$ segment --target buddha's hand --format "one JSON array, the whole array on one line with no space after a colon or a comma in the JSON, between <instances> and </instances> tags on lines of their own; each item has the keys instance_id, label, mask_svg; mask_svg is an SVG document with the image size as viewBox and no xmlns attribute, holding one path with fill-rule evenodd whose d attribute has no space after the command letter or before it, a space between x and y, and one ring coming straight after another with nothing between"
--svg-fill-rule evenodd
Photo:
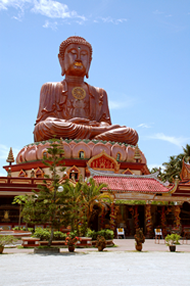
<instances>
[{"instance_id":1,"label":"buddha's hand","mask_svg":"<svg viewBox=\"0 0 190 286\"><path fill-rule=\"evenodd\" d=\"M89 125L90 120L85 118L75 117L68 120L68 121L73 123L80 124Z\"/></svg>"},{"instance_id":2,"label":"buddha's hand","mask_svg":"<svg viewBox=\"0 0 190 286\"><path fill-rule=\"evenodd\" d=\"M91 126L98 126L96 127L100 126L100 123L96 121L90 121L89 124Z\"/></svg>"}]
</instances>

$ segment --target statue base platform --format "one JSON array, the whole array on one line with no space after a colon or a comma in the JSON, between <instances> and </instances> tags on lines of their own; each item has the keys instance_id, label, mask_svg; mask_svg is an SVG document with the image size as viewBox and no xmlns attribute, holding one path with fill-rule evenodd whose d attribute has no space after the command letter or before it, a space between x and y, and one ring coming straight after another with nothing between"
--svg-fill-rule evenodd
<instances>
[{"instance_id":1,"label":"statue base platform","mask_svg":"<svg viewBox=\"0 0 190 286\"><path fill-rule=\"evenodd\" d=\"M110 171L116 173L136 174L140 175L149 173L146 163L146 159L143 153L138 147L138 145L134 146L122 143L93 140L69 140L56 140L63 145L64 152L63 161L66 168L66 171L71 178L71 173L75 174L75 179L78 179L79 175L85 177L89 176L88 166L94 169L106 171ZM43 156L47 154L47 149L50 145L50 140L46 141L38 142L27 145L21 149L16 158L16 165L11 165L11 176L22 177L20 176L29 177L33 176L38 177L42 177L46 174L48 174L48 169L42 162ZM9 167L5 166L4 168L8 171Z\"/></svg>"}]
</instances>

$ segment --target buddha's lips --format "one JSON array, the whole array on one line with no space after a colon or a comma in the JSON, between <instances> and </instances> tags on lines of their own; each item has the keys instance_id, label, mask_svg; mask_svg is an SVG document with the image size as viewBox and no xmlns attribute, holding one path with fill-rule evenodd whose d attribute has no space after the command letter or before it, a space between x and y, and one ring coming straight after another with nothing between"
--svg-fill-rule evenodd
<instances>
[{"instance_id":1,"label":"buddha's lips","mask_svg":"<svg viewBox=\"0 0 190 286\"><path fill-rule=\"evenodd\" d=\"M82 66L82 63L80 62L75 62L75 64L73 65L78 66Z\"/></svg>"}]
</instances>

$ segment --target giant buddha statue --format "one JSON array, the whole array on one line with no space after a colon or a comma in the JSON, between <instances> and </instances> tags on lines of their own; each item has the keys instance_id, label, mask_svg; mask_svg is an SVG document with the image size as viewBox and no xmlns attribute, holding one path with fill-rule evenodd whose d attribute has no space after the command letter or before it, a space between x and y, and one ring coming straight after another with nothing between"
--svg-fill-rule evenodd
<instances>
[{"instance_id":1,"label":"giant buddha statue","mask_svg":"<svg viewBox=\"0 0 190 286\"><path fill-rule=\"evenodd\" d=\"M91 86L84 81L85 75L87 79L92 58L92 46L83 37L74 36L67 39L60 44L58 56L63 76L65 75L65 79L61 82L45 83L41 89L39 110L34 131L34 138L35 142L51 139L53 137L66 139L90 139L112 141L126 143L133 145L136 145L138 141L138 134L134 129L124 126L112 125L108 105L107 95L105 90Z\"/></svg>"}]
</instances>

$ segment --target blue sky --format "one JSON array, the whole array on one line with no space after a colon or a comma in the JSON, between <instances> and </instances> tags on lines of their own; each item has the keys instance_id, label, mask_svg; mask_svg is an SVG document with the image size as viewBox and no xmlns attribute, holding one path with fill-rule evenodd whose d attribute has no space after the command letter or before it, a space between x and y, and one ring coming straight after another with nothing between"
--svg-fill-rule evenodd
<instances>
[{"instance_id":1,"label":"blue sky","mask_svg":"<svg viewBox=\"0 0 190 286\"><path fill-rule=\"evenodd\" d=\"M149 167L160 166L164 162L168 161L169 156L178 154L182 151L182 147L190 143L190 130L189 117L190 95L190 1L160 0L133 1L125 0L87 0L60 1L46 0L0 0L0 94L1 98L0 111L0 174L6 174L1 166L7 165L6 160L10 146L13 148L15 158L18 151L24 146L33 142L33 131L38 109L40 88L46 82L62 80L60 69L57 56L60 43L68 37L74 35L82 36L92 44L93 50L93 58L89 75L88 83L95 86L104 88L108 94L112 123L134 127L139 133L139 147L144 152Z\"/></svg>"}]
</instances>

